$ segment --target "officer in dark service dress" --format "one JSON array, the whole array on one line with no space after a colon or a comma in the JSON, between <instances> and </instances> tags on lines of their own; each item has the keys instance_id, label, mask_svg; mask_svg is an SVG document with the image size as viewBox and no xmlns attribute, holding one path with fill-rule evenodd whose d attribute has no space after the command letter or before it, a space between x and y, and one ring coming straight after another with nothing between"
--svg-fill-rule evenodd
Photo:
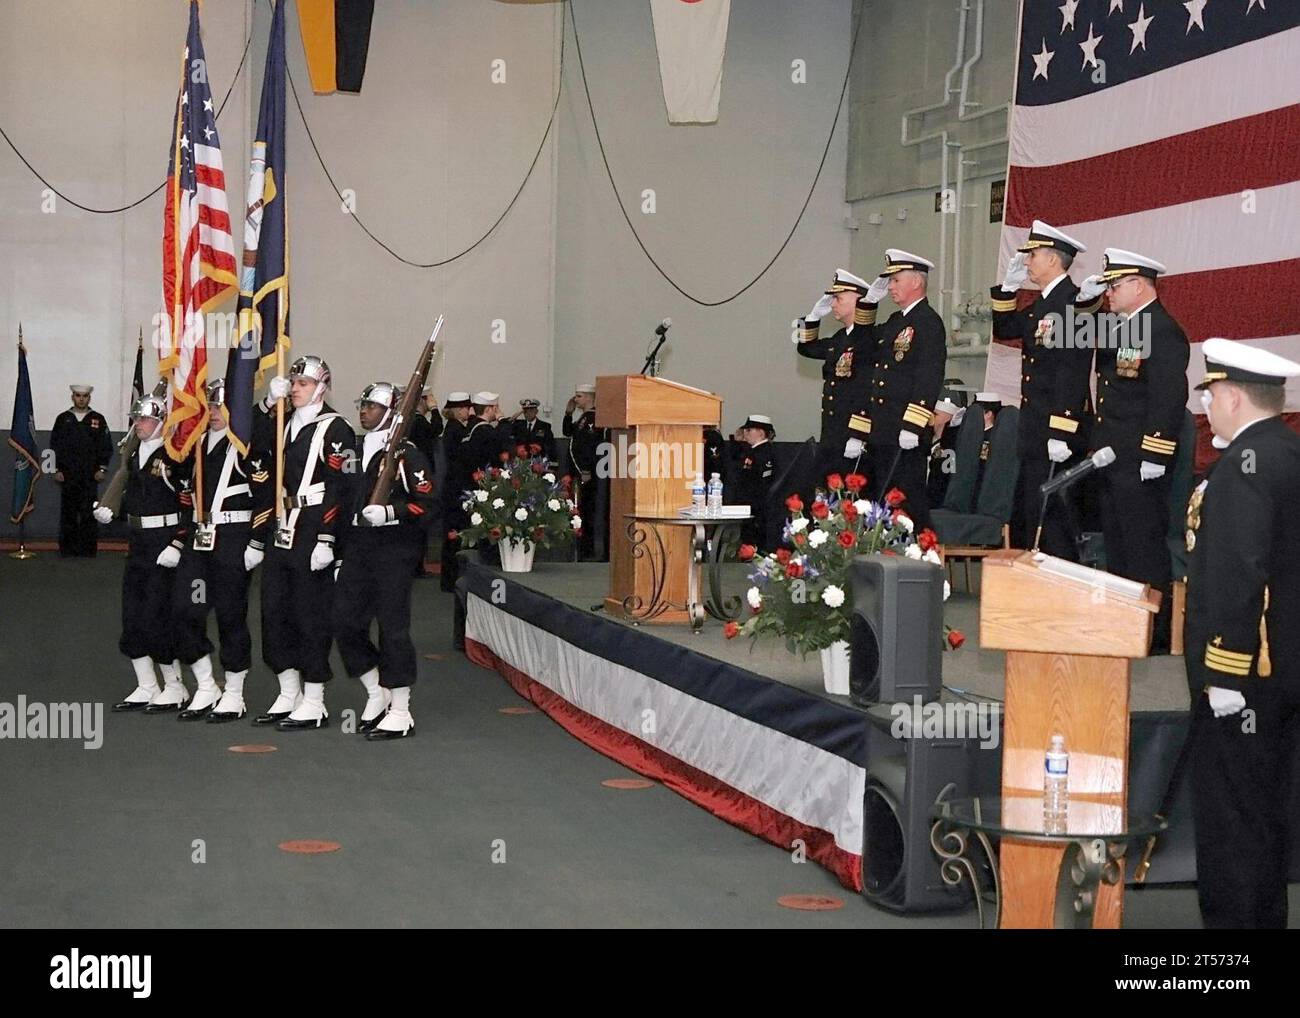
<instances>
[{"instance_id":1,"label":"officer in dark service dress","mask_svg":"<svg viewBox=\"0 0 1300 1018\"><path fill-rule=\"evenodd\" d=\"M1187 369L1190 348L1185 333L1159 301L1154 281L1166 268L1149 257L1113 247L1105 250L1101 278L1109 293L1109 311L1125 318L1106 336L1097 334L1096 371L1097 406L1091 448L1112 447L1117 460L1097 475L1107 570L1158 589L1164 596L1153 634L1151 654L1169 653L1173 565L1167 542L1173 464L1188 397Z\"/></svg>"},{"instance_id":2,"label":"officer in dark service dress","mask_svg":"<svg viewBox=\"0 0 1300 1018\"><path fill-rule=\"evenodd\" d=\"M871 383L875 352L871 326L875 322L876 305L886 292L887 280L882 276L871 284L844 269L837 269L831 285L799 325L797 352L801 356L823 361L823 386L817 484L823 484L827 474L865 472L867 432L851 430L849 420L852 410L866 399ZM819 338L820 323L828 313L843 326L828 338Z\"/></svg>"},{"instance_id":3,"label":"officer in dark service dress","mask_svg":"<svg viewBox=\"0 0 1300 1018\"><path fill-rule=\"evenodd\" d=\"M771 418L766 415L751 413L738 430L742 443L737 445L734 465L731 472L734 482L734 495L726 500L730 503L748 505L752 516L742 527L741 538L744 543L752 545L761 553L767 551L767 508L768 498L775 475L775 461L772 441L775 431Z\"/></svg>"},{"instance_id":4,"label":"officer in dark service dress","mask_svg":"<svg viewBox=\"0 0 1300 1018\"><path fill-rule=\"evenodd\" d=\"M473 407L469 391L454 391L449 393L444 407L447 417L445 429L442 436L445 471L440 501L443 537L441 550L440 587L445 592L453 592L457 575L456 553L459 548L459 540L450 536L468 526L468 515L462 507L466 489L472 487L470 472L466 470L460 451L465 438L468 434Z\"/></svg>"},{"instance_id":5,"label":"officer in dark service dress","mask_svg":"<svg viewBox=\"0 0 1300 1018\"><path fill-rule=\"evenodd\" d=\"M1206 928L1286 928L1287 922L1288 848L1294 833L1288 831L1291 778L1300 744L1300 528L1295 519L1300 489L1300 438L1281 419L1287 380L1300 377L1300 364L1239 342L1211 338L1202 345L1207 367L1200 388L1215 443L1223 451L1189 501L1186 538L1189 551L1185 632L1185 661L1192 705L1190 743L1199 904Z\"/></svg>"},{"instance_id":6,"label":"officer in dark service dress","mask_svg":"<svg viewBox=\"0 0 1300 1018\"><path fill-rule=\"evenodd\" d=\"M595 404L596 386L590 382L576 386L575 392L566 405L562 428L562 434L570 439L569 456L566 472L570 474L578 494L579 515L582 521L578 550L579 559L590 560L595 558L598 547L602 549L601 559L608 559L605 522L599 519L599 487L602 481L597 472L601 444L608 441L608 430L597 427Z\"/></svg>"},{"instance_id":7,"label":"officer in dark service dress","mask_svg":"<svg viewBox=\"0 0 1300 1018\"><path fill-rule=\"evenodd\" d=\"M1038 489L1053 472L1071 467L1088 447L1088 425L1092 419L1090 385L1093 345L1076 343L1066 330L1076 314L1093 312L1100 307L1100 289L1078 301L1079 289L1067 274L1075 256L1087 249L1082 243L1040 220L1034 221L1027 239L1009 265L1002 285L992 287L993 333L997 339L1018 339L1021 344L1021 399L1017 441L1021 464L1018 489L1021 527L1014 544L1025 549L1033 546L1043 501ZM1078 553L1071 533L1077 529L1075 496L1070 491L1049 499L1039 547L1051 555L1075 561ZM1016 309L1016 293L1026 279L1041 288L1038 296L1024 312Z\"/></svg>"},{"instance_id":8,"label":"officer in dark service dress","mask_svg":"<svg viewBox=\"0 0 1300 1018\"><path fill-rule=\"evenodd\" d=\"M900 249L887 249L884 273L890 297L899 308L888 320L870 327L876 351L875 367L867 394L852 405L847 428L866 437L871 489L882 499L889 489L898 488L906 498L900 506L909 514L917 531L930 525L927 473L932 441L931 418L942 391L946 358L946 330L940 316L927 301L928 274L933 262Z\"/></svg>"},{"instance_id":9,"label":"officer in dark service dress","mask_svg":"<svg viewBox=\"0 0 1300 1018\"><path fill-rule=\"evenodd\" d=\"M540 401L534 398L520 399L520 410L513 418L511 424L512 437L515 444L524 446L530 450L530 455L534 455L531 447L538 444L541 448L539 454L545 456L548 462L555 461L556 447L552 427L549 422L539 418Z\"/></svg>"},{"instance_id":10,"label":"officer in dark service dress","mask_svg":"<svg viewBox=\"0 0 1300 1018\"><path fill-rule=\"evenodd\" d=\"M96 554L98 527L93 512L97 494L97 486L112 458L113 444L105 417L89 407L93 386L77 384L70 386L73 406L59 414L55 421L50 440L55 459L55 479L62 486L59 540L60 555L64 557L82 556L92 557Z\"/></svg>"}]
</instances>

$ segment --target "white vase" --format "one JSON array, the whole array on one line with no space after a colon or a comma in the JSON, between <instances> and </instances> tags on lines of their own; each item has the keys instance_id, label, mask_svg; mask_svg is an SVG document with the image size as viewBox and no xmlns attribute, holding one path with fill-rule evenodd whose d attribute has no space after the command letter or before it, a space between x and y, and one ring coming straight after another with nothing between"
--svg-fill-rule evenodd
<instances>
[{"instance_id":1,"label":"white vase","mask_svg":"<svg viewBox=\"0 0 1300 1018\"><path fill-rule=\"evenodd\" d=\"M849 641L840 640L835 642L829 647L820 651L825 689L829 693L839 695L848 695L850 691L849 676Z\"/></svg>"},{"instance_id":2,"label":"white vase","mask_svg":"<svg viewBox=\"0 0 1300 1018\"><path fill-rule=\"evenodd\" d=\"M498 544L502 570L509 572L531 572L536 545L532 542L510 538L503 538Z\"/></svg>"}]
</instances>

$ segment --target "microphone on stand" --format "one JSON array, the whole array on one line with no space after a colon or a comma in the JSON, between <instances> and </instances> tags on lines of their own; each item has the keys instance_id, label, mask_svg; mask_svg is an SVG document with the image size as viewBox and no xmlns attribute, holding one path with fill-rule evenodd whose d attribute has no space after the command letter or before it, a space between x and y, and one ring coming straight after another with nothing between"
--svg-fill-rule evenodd
<instances>
[{"instance_id":1,"label":"microphone on stand","mask_svg":"<svg viewBox=\"0 0 1300 1018\"><path fill-rule=\"evenodd\" d=\"M658 338L654 347L647 357L640 372L644 376L648 370L653 378L657 372L657 358L659 351L666 339L666 334L672 324L671 318L665 317L655 329L655 334Z\"/></svg>"},{"instance_id":2,"label":"microphone on stand","mask_svg":"<svg viewBox=\"0 0 1300 1018\"><path fill-rule=\"evenodd\" d=\"M1053 474L1039 488L1042 500L1032 551L1038 552L1047 505L1052 494L1063 490L1095 470L1107 467L1115 461L1116 456L1112 448L1108 446L1100 449L1078 464L1057 476Z\"/></svg>"}]
</instances>

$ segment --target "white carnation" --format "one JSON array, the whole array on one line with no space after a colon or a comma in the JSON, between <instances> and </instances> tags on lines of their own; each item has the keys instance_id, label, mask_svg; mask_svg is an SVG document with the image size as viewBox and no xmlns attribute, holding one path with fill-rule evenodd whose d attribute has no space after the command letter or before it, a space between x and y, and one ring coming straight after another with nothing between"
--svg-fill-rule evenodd
<instances>
[{"instance_id":1,"label":"white carnation","mask_svg":"<svg viewBox=\"0 0 1300 1018\"><path fill-rule=\"evenodd\" d=\"M944 589L943 597L945 601L950 597L951 591L950 583L945 578L943 591Z\"/></svg>"},{"instance_id":2,"label":"white carnation","mask_svg":"<svg viewBox=\"0 0 1300 1018\"><path fill-rule=\"evenodd\" d=\"M808 527L808 521L806 517L800 517L791 521L790 526L791 533L799 533Z\"/></svg>"},{"instance_id":3,"label":"white carnation","mask_svg":"<svg viewBox=\"0 0 1300 1018\"><path fill-rule=\"evenodd\" d=\"M942 565L942 561L937 549L931 548L924 553L923 558L926 561L936 565Z\"/></svg>"},{"instance_id":4,"label":"white carnation","mask_svg":"<svg viewBox=\"0 0 1300 1018\"><path fill-rule=\"evenodd\" d=\"M573 529L580 529L582 525L582 520L580 516L575 516L571 518L571 525Z\"/></svg>"},{"instance_id":5,"label":"white carnation","mask_svg":"<svg viewBox=\"0 0 1300 1018\"><path fill-rule=\"evenodd\" d=\"M504 500L499 497L494 499L493 499L491 504L493 509L500 509L504 507Z\"/></svg>"},{"instance_id":6,"label":"white carnation","mask_svg":"<svg viewBox=\"0 0 1300 1018\"><path fill-rule=\"evenodd\" d=\"M500 478L508 480L511 477L509 469L501 469L499 474Z\"/></svg>"},{"instance_id":7,"label":"white carnation","mask_svg":"<svg viewBox=\"0 0 1300 1018\"><path fill-rule=\"evenodd\" d=\"M547 473L543 475L543 479L546 483L551 484L555 483L556 479L554 473Z\"/></svg>"},{"instance_id":8,"label":"white carnation","mask_svg":"<svg viewBox=\"0 0 1300 1018\"><path fill-rule=\"evenodd\" d=\"M900 514L896 519L895 523L909 534L913 532L914 526L913 521L906 515Z\"/></svg>"},{"instance_id":9,"label":"white carnation","mask_svg":"<svg viewBox=\"0 0 1300 1018\"><path fill-rule=\"evenodd\" d=\"M527 510L521 506L515 510L514 516L516 520L522 522L526 520L528 516Z\"/></svg>"},{"instance_id":10,"label":"white carnation","mask_svg":"<svg viewBox=\"0 0 1300 1018\"><path fill-rule=\"evenodd\" d=\"M749 588L746 595L748 603L751 607L756 609L762 606L762 595L758 588L755 586Z\"/></svg>"},{"instance_id":11,"label":"white carnation","mask_svg":"<svg viewBox=\"0 0 1300 1018\"><path fill-rule=\"evenodd\" d=\"M828 585L822 592L821 599L825 605L832 608L836 608L840 606L844 603L845 597L844 591L839 587L835 585Z\"/></svg>"},{"instance_id":12,"label":"white carnation","mask_svg":"<svg viewBox=\"0 0 1300 1018\"><path fill-rule=\"evenodd\" d=\"M923 559L923 553L919 546L920 545L912 544L905 547L905 556L910 559L919 560Z\"/></svg>"},{"instance_id":13,"label":"white carnation","mask_svg":"<svg viewBox=\"0 0 1300 1018\"><path fill-rule=\"evenodd\" d=\"M470 521L473 526L479 526L483 521L482 517L479 513L475 512L470 515Z\"/></svg>"},{"instance_id":14,"label":"white carnation","mask_svg":"<svg viewBox=\"0 0 1300 1018\"><path fill-rule=\"evenodd\" d=\"M553 499L548 500L547 505L548 509L552 511L559 511L562 506L560 500L552 498Z\"/></svg>"},{"instance_id":15,"label":"white carnation","mask_svg":"<svg viewBox=\"0 0 1300 1018\"><path fill-rule=\"evenodd\" d=\"M814 548L819 547L827 541L828 537L827 533L823 530L819 529L815 529L809 533L808 538L809 545Z\"/></svg>"},{"instance_id":16,"label":"white carnation","mask_svg":"<svg viewBox=\"0 0 1300 1018\"><path fill-rule=\"evenodd\" d=\"M466 511L470 510L473 504L471 500L467 500L462 503L462 509Z\"/></svg>"},{"instance_id":17,"label":"white carnation","mask_svg":"<svg viewBox=\"0 0 1300 1018\"><path fill-rule=\"evenodd\" d=\"M858 499L853 503L859 514L864 516L871 510L871 504L868 500L862 499Z\"/></svg>"},{"instance_id":18,"label":"white carnation","mask_svg":"<svg viewBox=\"0 0 1300 1018\"><path fill-rule=\"evenodd\" d=\"M474 499L480 503L485 502L489 499L489 494L486 490L480 489L474 490Z\"/></svg>"}]
</instances>

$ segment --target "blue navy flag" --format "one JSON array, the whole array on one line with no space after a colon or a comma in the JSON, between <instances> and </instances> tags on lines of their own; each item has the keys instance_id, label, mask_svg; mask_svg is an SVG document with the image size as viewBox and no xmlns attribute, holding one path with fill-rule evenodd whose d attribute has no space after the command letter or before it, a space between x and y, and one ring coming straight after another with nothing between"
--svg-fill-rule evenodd
<instances>
[{"instance_id":1,"label":"blue navy flag","mask_svg":"<svg viewBox=\"0 0 1300 1018\"><path fill-rule=\"evenodd\" d=\"M245 454L251 444L255 378L259 382L265 369L274 365L280 348L290 347L289 332L288 250L285 175L285 108L286 94L284 0L275 7L265 68L257 128L251 155L238 305L240 342L229 351L224 404L231 440Z\"/></svg>"},{"instance_id":2,"label":"blue navy flag","mask_svg":"<svg viewBox=\"0 0 1300 1018\"><path fill-rule=\"evenodd\" d=\"M10 518L11 523L18 524L34 507L35 486L40 476L40 468L35 437L34 412L25 348L22 344L20 329L18 370L11 432L8 443L16 453L12 507Z\"/></svg>"}]
</instances>

